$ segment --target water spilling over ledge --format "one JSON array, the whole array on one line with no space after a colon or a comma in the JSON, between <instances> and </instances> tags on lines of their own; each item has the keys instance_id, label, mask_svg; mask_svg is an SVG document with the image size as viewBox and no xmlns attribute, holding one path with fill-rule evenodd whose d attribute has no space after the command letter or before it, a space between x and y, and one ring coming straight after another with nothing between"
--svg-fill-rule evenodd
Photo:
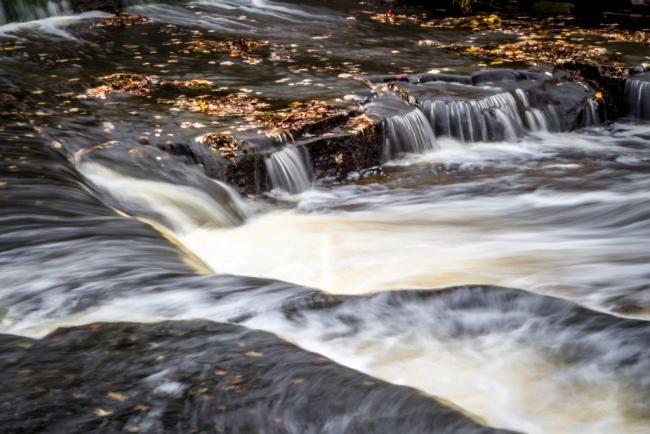
<instances>
[{"instance_id":1,"label":"water spilling over ledge","mask_svg":"<svg viewBox=\"0 0 650 434\"><path fill-rule=\"evenodd\" d=\"M308 154L304 148L291 145L287 145L282 149L272 153L265 161L268 173L273 187L288 193L298 193L306 190L311 186L313 178L310 159Z\"/></svg>"},{"instance_id":2,"label":"water spilling over ledge","mask_svg":"<svg viewBox=\"0 0 650 434\"><path fill-rule=\"evenodd\" d=\"M637 119L650 119L650 82L631 78L626 81L625 86L625 97L627 105L628 114Z\"/></svg>"},{"instance_id":3,"label":"water spilling over ledge","mask_svg":"<svg viewBox=\"0 0 650 434\"><path fill-rule=\"evenodd\" d=\"M7 1L0 4L0 26L12 22L22 22L36 20L59 15L69 15L73 13L73 8L70 0L25 0L21 1Z\"/></svg>"},{"instance_id":4,"label":"water spilling over ledge","mask_svg":"<svg viewBox=\"0 0 650 434\"><path fill-rule=\"evenodd\" d=\"M424 113L419 108L408 105L397 99L389 97L373 102L366 107L366 112L382 120L384 133L383 156L385 162L407 153L423 153L437 149L437 144L435 135Z\"/></svg>"}]
</instances>

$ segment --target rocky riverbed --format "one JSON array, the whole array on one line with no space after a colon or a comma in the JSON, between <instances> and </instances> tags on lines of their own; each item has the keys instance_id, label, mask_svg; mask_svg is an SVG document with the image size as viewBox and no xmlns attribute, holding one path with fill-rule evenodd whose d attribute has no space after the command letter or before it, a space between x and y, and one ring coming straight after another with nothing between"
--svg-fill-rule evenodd
<instances>
[{"instance_id":1,"label":"rocky riverbed","mask_svg":"<svg viewBox=\"0 0 650 434\"><path fill-rule=\"evenodd\" d=\"M650 312L649 232L650 50L647 28L607 22L586 28L571 17L489 13L449 18L424 9L344 0L299 3L262 0L131 2L96 1L26 1L0 11L0 424L7 433L164 432L231 433L414 432L645 433L649 422Z\"/></svg>"}]
</instances>

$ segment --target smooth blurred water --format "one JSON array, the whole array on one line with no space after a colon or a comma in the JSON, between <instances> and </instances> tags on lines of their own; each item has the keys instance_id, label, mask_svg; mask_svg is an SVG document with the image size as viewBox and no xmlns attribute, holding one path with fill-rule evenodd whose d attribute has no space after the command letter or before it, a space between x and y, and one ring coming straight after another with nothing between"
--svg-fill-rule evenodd
<instances>
[{"instance_id":1,"label":"smooth blurred water","mask_svg":"<svg viewBox=\"0 0 650 434\"><path fill-rule=\"evenodd\" d=\"M293 3L242 0L178 2L136 5L129 10L159 21L120 28L96 26L106 13L54 16L0 26L0 90L3 120L0 129L0 332L40 337L57 327L101 321L149 321L198 318L235 322L276 333L298 345L370 375L444 399L494 426L534 433L644 433L650 420L648 370L650 366L650 267L650 127L640 118L563 133L544 106L525 120L508 108L511 100L494 89L479 89L501 95L494 107L504 113L503 126L519 130L489 142L481 130L440 132L426 106L421 110L399 101L379 98L365 107L368 114L388 118L383 173L374 177L350 176L350 183L316 180L301 149L290 145L266 158L275 191L258 197L243 197L231 186L207 177L201 169L159 149L166 143L188 143L209 132L237 131L245 122L237 117L216 118L177 109L143 96L116 95L103 100L88 97L85 90L98 85L97 77L119 72L142 73L164 79L200 79L263 98L278 107L297 100L368 96L370 89L352 76L446 69L459 74L475 70L476 60L414 43L424 37L445 41L467 37L468 31L384 26L347 1ZM290 62L264 60L254 65L226 54L189 51L187 43L199 39L218 40L235 35L271 39L271 48L289 54ZM449 103L442 111L480 123L476 99L471 104ZM442 83L437 91L458 97L464 90Z\"/></svg>"}]
</instances>

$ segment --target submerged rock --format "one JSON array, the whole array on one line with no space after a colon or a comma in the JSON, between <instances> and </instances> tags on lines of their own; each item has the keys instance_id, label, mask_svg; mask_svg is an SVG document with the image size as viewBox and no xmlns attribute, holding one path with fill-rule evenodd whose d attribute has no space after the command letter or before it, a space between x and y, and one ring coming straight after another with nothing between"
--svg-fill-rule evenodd
<instances>
[{"instance_id":1,"label":"submerged rock","mask_svg":"<svg viewBox=\"0 0 650 434\"><path fill-rule=\"evenodd\" d=\"M269 333L249 330L240 326L202 321L172 321L153 324L121 323L103 323L58 330L36 342L9 336L0 336L1 354L12 354L0 359L0 422L4 432L79 433L106 433L121 432L144 433L200 432L205 433L393 433L404 432L433 433L486 433L507 432L483 426L456 410L410 388L392 385L336 364L319 355L301 350Z\"/></svg>"}]
</instances>

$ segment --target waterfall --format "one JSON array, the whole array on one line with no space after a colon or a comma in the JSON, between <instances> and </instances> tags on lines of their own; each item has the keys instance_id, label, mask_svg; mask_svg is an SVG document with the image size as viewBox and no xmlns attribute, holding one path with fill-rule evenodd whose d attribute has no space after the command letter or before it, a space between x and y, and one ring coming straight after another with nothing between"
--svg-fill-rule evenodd
<instances>
[{"instance_id":1,"label":"waterfall","mask_svg":"<svg viewBox=\"0 0 650 434\"><path fill-rule=\"evenodd\" d=\"M384 121L385 128L384 159L390 159L404 153L423 153L437 149L437 143L434 132L426 116L418 107L406 113L387 117Z\"/></svg>"},{"instance_id":2,"label":"waterfall","mask_svg":"<svg viewBox=\"0 0 650 434\"><path fill-rule=\"evenodd\" d=\"M625 85L624 97L627 105L627 114L637 119L650 119L650 82L631 79L627 79Z\"/></svg>"},{"instance_id":3,"label":"waterfall","mask_svg":"<svg viewBox=\"0 0 650 434\"><path fill-rule=\"evenodd\" d=\"M521 89L517 89L513 93L509 92L500 93L476 100L431 100L423 102L424 110L428 116L436 135L453 137L466 142L507 140L505 141L515 141L526 131L560 131L560 121L552 105L541 108L532 107L526 93Z\"/></svg>"},{"instance_id":4,"label":"waterfall","mask_svg":"<svg viewBox=\"0 0 650 434\"><path fill-rule=\"evenodd\" d=\"M585 102L585 108L584 106L582 117L582 126L585 127L591 126L599 124L599 119L596 108L596 104L593 100L589 99Z\"/></svg>"},{"instance_id":5,"label":"waterfall","mask_svg":"<svg viewBox=\"0 0 650 434\"><path fill-rule=\"evenodd\" d=\"M420 108L407 103L394 95L387 93L379 96L364 107L366 114L377 121L382 123L384 131L384 140L382 158L386 162L405 153L422 153L439 149L434 132L426 116Z\"/></svg>"},{"instance_id":6,"label":"waterfall","mask_svg":"<svg viewBox=\"0 0 650 434\"><path fill-rule=\"evenodd\" d=\"M298 193L309 189L312 183L313 177L311 166L311 161L307 152L304 148L293 145L287 145L282 149L275 152L266 158L265 162L268 174L273 188L291 193Z\"/></svg>"},{"instance_id":7,"label":"waterfall","mask_svg":"<svg viewBox=\"0 0 650 434\"><path fill-rule=\"evenodd\" d=\"M105 193L115 207L128 214L154 221L177 233L185 233L198 227L217 228L233 226L242 222L242 215L246 213L239 208L242 201L233 189L217 182L201 185L186 185L134 177L125 175L96 163L82 163L77 166L80 171L96 188Z\"/></svg>"},{"instance_id":8,"label":"waterfall","mask_svg":"<svg viewBox=\"0 0 650 434\"><path fill-rule=\"evenodd\" d=\"M0 26L11 23L20 23L43 19L52 17L73 15L82 11L88 11L100 3L89 1L86 8L79 7L83 3L73 0L3 0L0 3ZM170 2L171 0L116 0L107 2L107 6L124 7L143 5L149 3L161 3Z\"/></svg>"},{"instance_id":9,"label":"waterfall","mask_svg":"<svg viewBox=\"0 0 650 434\"><path fill-rule=\"evenodd\" d=\"M23 22L36 20L59 15L68 15L73 13L73 9L70 0L18 0L14 1L5 1L0 4L0 26L12 22Z\"/></svg>"}]
</instances>

